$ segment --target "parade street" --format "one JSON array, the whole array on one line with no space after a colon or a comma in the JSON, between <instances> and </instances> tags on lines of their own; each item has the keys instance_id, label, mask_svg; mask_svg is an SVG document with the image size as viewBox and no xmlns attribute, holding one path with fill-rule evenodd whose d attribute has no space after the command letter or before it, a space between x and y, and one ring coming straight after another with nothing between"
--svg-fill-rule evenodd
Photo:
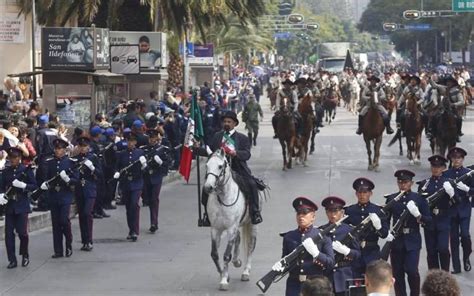
<instances>
[{"instance_id":1,"label":"parade street","mask_svg":"<svg viewBox=\"0 0 474 296\"><path fill-rule=\"evenodd\" d=\"M51 228L32 232L30 238L30 255L31 263L27 268L6 269L5 250L1 249L2 265L0 271L0 295L257 295L262 294L254 283L265 274L280 257L282 240L278 233L296 228L294 209L290 204L296 196L308 196L319 204L324 197L331 195L341 196L349 205L356 201L352 183L356 177L366 176L375 182L373 201L379 204L385 203L383 195L398 191L393 174L395 170L405 168L412 170L417 174L415 180L430 177L428 158L431 154L427 140L423 135L421 166L409 166L407 158L398 154L398 145L386 147L392 136L384 135L381 151L380 166L381 172L368 172L366 150L362 137L355 135L357 117L340 107L333 123L325 126L317 136L315 153L309 156L307 168L299 165L288 171L282 171L281 149L277 140L272 139L273 134L268 99L263 96L262 105L265 114L257 147L252 147L252 157L248 163L255 175L264 179L271 186L270 197L264 204L262 215L264 222L259 225L256 248L249 282L240 282L241 269L230 267L230 287L228 292L218 292L219 277L210 255L211 244L209 228L198 228L196 173L194 168L189 185L180 180L165 185L162 191L159 219L159 230L153 235L148 233L149 223L149 209L142 206L140 214L140 235L137 242L128 242L125 210L123 206L109 212L113 217L94 221L94 250L90 252L80 252L80 238L77 218L72 220L74 240L73 247L74 254L70 258L50 259L53 252ZM465 134L459 146L470 152L465 161L466 166L474 163L474 111L468 110L463 129ZM465 296L474 288L474 273L463 272L456 277ZM286 278L270 287L266 295L284 295ZM422 281L427 270L426 254L423 249L420 258L420 269ZM316 226L327 222L324 210L320 208L316 215ZM243 133L244 124L237 126Z\"/></svg>"}]
</instances>

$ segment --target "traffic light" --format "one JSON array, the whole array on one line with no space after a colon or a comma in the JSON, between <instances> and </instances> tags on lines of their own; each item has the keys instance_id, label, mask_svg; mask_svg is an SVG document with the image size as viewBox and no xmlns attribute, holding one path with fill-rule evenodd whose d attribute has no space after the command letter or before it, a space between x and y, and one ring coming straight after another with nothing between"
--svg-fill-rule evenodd
<instances>
[{"instance_id":1,"label":"traffic light","mask_svg":"<svg viewBox=\"0 0 474 296\"><path fill-rule=\"evenodd\" d=\"M383 30L386 31L396 31L398 28L398 24L394 23L384 23L383 26Z\"/></svg>"},{"instance_id":2,"label":"traffic light","mask_svg":"<svg viewBox=\"0 0 474 296\"><path fill-rule=\"evenodd\" d=\"M421 18L421 14L420 11L416 10L407 10L403 12L403 17L407 20L416 20Z\"/></svg>"},{"instance_id":3,"label":"traffic light","mask_svg":"<svg viewBox=\"0 0 474 296\"><path fill-rule=\"evenodd\" d=\"M292 11L293 7L291 3L287 2L282 2L278 5L279 11L279 15L290 15Z\"/></svg>"}]
</instances>

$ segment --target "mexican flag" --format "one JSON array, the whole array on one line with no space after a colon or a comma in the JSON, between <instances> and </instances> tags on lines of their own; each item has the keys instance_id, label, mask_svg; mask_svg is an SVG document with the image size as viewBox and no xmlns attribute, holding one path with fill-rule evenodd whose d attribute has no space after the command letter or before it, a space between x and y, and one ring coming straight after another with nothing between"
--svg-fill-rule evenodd
<instances>
[{"instance_id":1,"label":"mexican flag","mask_svg":"<svg viewBox=\"0 0 474 296\"><path fill-rule=\"evenodd\" d=\"M224 133L222 141L222 147L226 154L227 154L232 151L235 151L235 142L230 136L228 133Z\"/></svg>"},{"instance_id":2,"label":"mexican flag","mask_svg":"<svg viewBox=\"0 0 474 296\"><path fill-rule=\"evenodd\" d=\"M192 150L194 139L199 140L203 138L204 134L202 121L201 114L199 107L197 103L197 95L195 92L192 97L190 115L188 122L187 130L185 136L182 152L180 163L179 171L186 181L189 182L190 173L191 171L192 157L193 155Z\"/></svg>"}]
</instances>

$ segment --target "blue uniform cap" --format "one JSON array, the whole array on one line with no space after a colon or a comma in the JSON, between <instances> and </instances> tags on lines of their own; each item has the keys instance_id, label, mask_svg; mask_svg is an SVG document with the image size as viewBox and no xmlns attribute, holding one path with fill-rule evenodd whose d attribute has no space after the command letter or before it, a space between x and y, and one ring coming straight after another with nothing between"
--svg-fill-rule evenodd
<instances>
[{"instance_id":1,"label":"blue uniform cap","mask_svg":"<svg viewBox=\"0 0 474 296\"><path fill-rule=\"evenodd\" d=\"M317 211L318 207L316 204L307 198L305 197L297 197L293 202L292 204L297 213L307 213Z\"/></svg>"},{"instance_id":2,"label":"blue uniform cap","mask_svg":"<svg viewBox=\"0 0 474 296\"><path fill-rule=\"evenodd\" d=\"M128 134L132 132L130 128L125 128L123 131L123 135L126 136L126 134Z\"/></svg>"},{"instance_id":3,"label":"blue uniform cap","mask_svg":"<svg viewBox=\"0 0 474 296\"><path fill-rule=\"evenodd\" d=\"M375 187L374 183L370 180L366 178L360 177L362 178L358 178L353 182L352 186L354 190L359 191L372 191Z\"/></svg>"},{"instance_id":4,"label":"blue uniform cap","mask_svg":"<svg viewBox=\"0 0 474 296\"><path fill-rule=\"evenodd\" d=\"M115 135L115 130L112 128L107 128L104 133L105 136L110 136Z\"/></svg>"},{"instance_id":5,"label":"blue uniform cap","mask_svg":"<svg viewBox=\"0 0 474 296\"><path fill-rule=\"evenodd\" d=\"M401 170L397 170L394 174L395 177L399 180L412 180L415 175L415 173L411 171L403 169Z\"/></svg>"},{"instance_id":6,"label":"blue uniform cap","mask_svg":"<svg viewBox=\"0 0 474 296\"><path fill-rule=\"evenodd\" d=\"M321 203L324 208L329 209L342 209L346 203L345 202L343 199L336 196L330 196L323 199L322 203Z\"/></svg>"},{"instance_id":7,"label":"blue uniform cap","mask_svg":"<svg viewBox=\"0 0 474 296\"><path fill-rule=\"evenodd\" d=\"M428 158L429 163L430 161L431 166L435 167L446 166L446 164L448 161L447 159L440 155L434 155Z\"/></svg>"},{"instance_id":8,"label":"blue uniform cap","mask_svg":"<svg viewBox=\"0 0 474 296\"><path fill-rule=\"evenodd\" d=\"M42 114L39 118L39 123L43 123L44 124L49 122L49 116L45 114L43 116Z\"/></svg>"},{"instance_id":9,"label":"blue uniform cap","mask_svg":"<svg viewBox=\"0 0 474 296\"><path fill-rule=\"evenodd\" d=\"M94 137L98 135L103 133L104 132L103 129L98 126L93 126L90 130L90 134L93 138Z\"/></svg>"},{"instance_id":10,"label":"blue uniform cap","mask_svg":"<svg viewBox=\"0 0 474 296\"><path fill-rule=\"evenodd\" d=\"M137 121L136 119L133 123L133 127L137 128L141 128L143 126L143 122L142 121L137 119Z\"/></svg>"},{"instance_id":11,"label":"blue uniform cap","mask_svg":"<svg viewBox=\"0 0 474 296\"><path fill-rule=\"evenodd\" d=\"M58 138L53 141L53 142L54 147L57 148L67 148L69 144L68 142L60 138Z\"/></svg>"},{"instance_id":12,"label":"blue uniform cap","mask_svg":"<svg viewBox=\"0 0 474 296\"><path fill-rule=\"evenodd\" d=\"M467 152L463 149L459 147L452 147L449 151L447 157L450 158L453 156L460 156L464 158L467 154Z\"/></svg>"}]
</instances>

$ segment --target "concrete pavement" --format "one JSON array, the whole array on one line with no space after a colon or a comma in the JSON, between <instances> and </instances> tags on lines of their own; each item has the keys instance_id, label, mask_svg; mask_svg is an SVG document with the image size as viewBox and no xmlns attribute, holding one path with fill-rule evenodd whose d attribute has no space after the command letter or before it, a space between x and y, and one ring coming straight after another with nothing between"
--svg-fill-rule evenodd
<instances>
[{"instance_id":1,"label":"concrete pavement","mask_svg":"<svg viewBox=\"0 0 474 296\"><path fill-rule=\"evenodd\" d=\"M72 258L52 259L52 236L50 228L34 232L30 236L31 265L26 268L19 267L13 270L6 270L7 261L4 247L0 249L0 295L225 295L259 295L260 291L254 283L268 271L281 254L281 239L277 233L295 228L295 218L291 203L294 198L301 195L308 196L318 203L327 195L339 195L351 204L356 199L351 186L353 180L360 176L366 176L375 182L373 202L384 203L383 194L395 192L397 187L393 173L396 169L408 168L417 172L417 180L430 176L426 158L430 156L429 147L425 139L422 148L422 165L409 167L407 158L398 155L398 147L387 147L390 136L384 135L380 163L381 172L368 172L365 146L362 137L355 135L356 117L340 108L335 121L329 126L324 127L318 135L315 154L309 157L308 167L297 166L291 170L282 172L281 149L277 141L272 139L271 116L266 99L264 99L265 118L261 125L261 134L258 140L258 146L252 149L251 168L256 175L265 179L271 187L271 197L264 205L263 216L265 221L260 225L250 282L239 282L241 269L230 268L230 289L227 293L218 291L218 275L210 257L210 237L209 228L197 228L197 204L195 170L189 185L179 180L165 186L162 191L158 233L152 235L147 233L149 222L148 208L141 208L140 238L136 243L126 241L127 230L124 207L111 212L111 218L94 221L94 250L89 253L79 251L80 237L77 220L73 220L74 252ZM473 112L469 111L464 127L463 147L470 153L465 164L474 164L474 139ZM473 287L474 272L464 273L456 276L462 287L464 295L468 295ZM284 295L285 279L271 287L266 295ZM426 255L423 250L420 260L420 269L423 277L426 272ZM318 211L316 225L326 223L324 211Z\"/></svg>"}]
</instances>

